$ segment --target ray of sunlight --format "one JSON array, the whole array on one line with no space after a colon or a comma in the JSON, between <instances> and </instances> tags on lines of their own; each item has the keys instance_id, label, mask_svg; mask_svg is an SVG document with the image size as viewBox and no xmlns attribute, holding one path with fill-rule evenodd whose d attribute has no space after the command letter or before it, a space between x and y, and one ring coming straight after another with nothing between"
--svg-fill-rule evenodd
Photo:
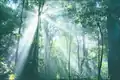
<instances>
[{"instance_id":1,"label":"ray of sunlight","mask_svg":"<svg viewBox=\"0 0 120 80\"><path fill-rule=\"evenodd\" d=\"M20 74L22 70L23 67L28 55L29 50L31 46L33 39L37 26L38 18L38 14L36 14L30 18L29 21L27 21L26 27L22 36L19 43L19 51L18 49L19 58L17 64L17 66L15 72L16 74Z\"/></svg>"}]
</instances>

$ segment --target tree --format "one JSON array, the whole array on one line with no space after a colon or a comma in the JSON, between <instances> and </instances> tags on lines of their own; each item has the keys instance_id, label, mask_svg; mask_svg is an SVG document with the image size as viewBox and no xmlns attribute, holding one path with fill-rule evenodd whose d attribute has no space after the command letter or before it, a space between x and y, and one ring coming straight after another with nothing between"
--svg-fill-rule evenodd
<instances>
[{"instance_id":1,"label":"tree","mask_svg":"<svg viewBox=\"0 0 120 80\"><path fill-rule=\"evenodd\" d=\"M39 32L40 34L39 30L40 32L41 22L41 18L40 20L41 16L40 18L42 10L42 9L44 5L44 1L38 1L38 8L39 6L38 11L38 19L37 28L35 32L34 38L32 42L32 45L29 46L31 46L29 51L28 54L27 61L25 61L22 73L18 74L16 73L18 77L16 79L20 80L24 80L28 79L31 80L36 79L34 80L39 80L40 78L38 74L39 74L38 69L38 62L39 48L39 36L40 38L39 34L40 36ZM19 30L20 32L20 29ZM19 44L18 45L19 47Z\"/></svg>"},{"instance_id":2,"label":"tree","mask_svg":"<svg viewBox=\"0 0 120 80\"><path fill-rule=\"evenodd\" d=\"M108 37L109 45L109 49L108 64L109 62L108 66L109 72L109 76L111 80L118 80L120 79L119 75L120 76L119 74L120 70L120 62L119 64L120 58L120 53L119 55L120 51L120 48L119 50L120 46L120 34L119 29L120 31L119 27L120 23L119 25L119 13L118 15L119 11L119 6L118 6L120 2L119 0L113 0L115 1L109 0L109 4L108 9L109 13L108 11L107 22Z\"/></svg>"}]
</instances>

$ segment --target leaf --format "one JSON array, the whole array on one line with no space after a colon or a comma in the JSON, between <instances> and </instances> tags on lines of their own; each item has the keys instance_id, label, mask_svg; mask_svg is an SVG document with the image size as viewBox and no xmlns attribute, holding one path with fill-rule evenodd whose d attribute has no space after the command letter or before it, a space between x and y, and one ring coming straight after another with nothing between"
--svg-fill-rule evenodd
<instances>
[{"instance_id":1,"label":"leaf","mask_svg":"<svg viewBox=\"0 0 120 80\"><path fill-rule=\"evenodd\" d=\"M22 37L22 35L17 33L16 35L15 33L16 38L18 38Z\"/></svg>"},{"instance_id":2,"label":"leaf","mask_svg":"<svg viewBox=\"0 0 120 80\"><path fill-rule=\"evenodd\" d=\"M9 80L15 80L15 74L10 74L9 76Z\"/></svg>"},{"instance_id":3,"label":"leaf","mask_svg":"<svg viewBox=\"0 0 120 80\"><path fill-rule=\"evenodd\" d=\"M67 7L68 9L72 9L72 5L68 5Z\"/></svg>"}]
</instances>

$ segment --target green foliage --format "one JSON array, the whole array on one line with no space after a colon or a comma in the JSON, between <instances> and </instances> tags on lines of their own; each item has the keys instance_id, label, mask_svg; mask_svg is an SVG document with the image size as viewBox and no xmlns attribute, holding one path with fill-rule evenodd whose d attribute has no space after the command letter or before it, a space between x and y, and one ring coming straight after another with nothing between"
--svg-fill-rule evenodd
<instances>
[{"instance_id":1,"label":"green foliage","mask_svg":"<svg viewBox=\"0 0 120 80\"><path fill-rule=\"evenodd\" d=\"M4 57L0 57L0 61L4 61L6 59Z\"/></svg>"},{"instance_id":2,"label":"green foliage","mask_svg":"<svg viewBox=\"0 0 120 80\"><path fill-rule=\"evenodd\" d=\"M0 27L0 57L2 55L6 55L3 53L9 53L7 52L8 48L6 48L10 46L8 45L13 42L12 38L9 37L13 37L10 35L12 35L14 30L17 28L18 28L19 22L19 21L16 16L17 14L15 10L14 12L11 8L7 7L5 3L0 3L0 15L1 13L0 20L0 24L1 22Z\"/></svg>"},{"instance_id":3,"label":"green foliage","mask_svg":"<svg viewBox=\"0 0 120 80\"><path fill-rule=\"evenodd\" d=\"M63 1L59 0L61 1L48 1L44 7L44 8L48 7L48 12L47 9L42 11L45 11L41 15L46 17L42 18L40 27L42 27L38 36L36 37L39 37L39 41L34 39L33 43L34 45L38 45L39 47L37 50L39 51L37 55L36 54L37 51L34 51L37 49L30 49L29 59L25 61L29 62L33 60L33 58L35 59L32 64L37 64L35 63L38 59L38 65L32 65L32 68L39 68L39 73L41 73L40 77L41 75L42 77L45 73L44 69L48 70L52 76L48 76L57 80L59 80L63 77L68 80L68 73L71 72L71 78L75 76L75 78L77 78L76 76L83 77L85 77L85 79L89 79L87 78L93 76L92 80L97 80L97 75L96 70L97 72L96 64L97 66L98 50L98 44L97 46L98 38L98 34L100 34L100 31L98 27L97 23L100 23L101 28L104 35L104 47L103 45L104 51L104 58L106 61L107 57L107 43L106 22L107 18L106 17L106 10L107 6L104 1L102 1L98 2L99 6L97 7L96 3L98 3L94 0L81 0L75 1L77 0L71 1ZM14 45L17 41L18 38L22 38L22 34L24 35L21 31L21 34L15 32L22 26L20 25L21 21L20 22L21 14L20 16L21 9L12 10L11 8L7 7L5 3L4 4L2 0L0 4L0 15L1 13L0 20L0 62L3 67L7 64L3 62L6 58L6 56L13 54L11 47L12 48L13 48L17 45ZM45 1L43 0L34 0L36 1L30 0L25 0L24 6L24 10L29 12L30 11L34 11L34 8L39 5L39 1L41 3ZM102 66L102 70L101 74L105 76L106 76L107 72L107 63L103 60ZM15 74L10 74L9 76L9 80L14 80L15 76ZM42 31L46 26L48 30L44 33ZM85 36L85 42L83 42L83 33ZM70 65L70 69L71 71L68 70L68 62ZM70 54L70 64L68 58ZM92 42L93 41L96 43L91 44ZM100 50L102 44L100 43ZM84 52L85 52L87 56L85 56ZM81 72L81 69L83 69L83 72ZM56 7L60 7L60 12L59 9L59 8ZM43 39L46 37L48 39ZM100 38L100 42L101 42L101 36ZM71 46L71 49L68 48ZM24 4L20 4L20 6L22 5ZM34 47L33 45L30 47ZM80 58L79 60L78 62L78 58ZM26 70L27 73L27 69L23 69ZM82 45L85 44L85 46ZM85 49L82 48L85 47ZM9 70L11 70L10 67ZM23 23L24 25L24 20ZM14 63L12 66L13 67Z\"/></svg>"},{"instance_id":4,"label":"green foliage","mask_svg":"<svg viewBox=\"0 0 120 80\"><path fill-rule=\"evenodd\" d=\"M56 80L59 80L60 78L60 74L58 72L56 75Z\"/></svg>"}]
</instances>

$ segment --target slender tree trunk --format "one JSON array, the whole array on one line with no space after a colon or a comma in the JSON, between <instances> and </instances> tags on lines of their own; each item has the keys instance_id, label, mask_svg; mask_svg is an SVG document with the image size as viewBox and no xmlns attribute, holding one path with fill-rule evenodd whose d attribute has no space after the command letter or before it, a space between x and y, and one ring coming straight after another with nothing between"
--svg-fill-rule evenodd
<instances>
[{"instance_id":1,"label":"slender tree trunk","mask_svg":"<svg viewBox=\"0 0 120 80\"><path fill-rule=\"evenodd\" d=\"M99 67L100 63L100 36L98 31L98 80L99 80L100 76L99 70L100 71Z\"/></svg>"},{"instance_id":2,"label":"slender tree trunk","mask_svg":"<svg viewBox=\"0 0 120 80\"><path fill-rule=\"evenodd\" d=\"M103 43L104 45L103 40L103 33L99 23L98 24L98 25L101 37L101 42L102 46L101 51L101 55L98 56L100 56L100 60L98 68L98 80L101 80L101 73L100 75L101 71L102 63L104 51L103 52L104 48L103 50Z\"/></svg>"},{"instance_id":3,"label":"slender tree trunk","mask_svg":"<svg viewBox=\"0 0 120 80\"><path fill-rule=\"evenodd\" d=\"M71 35L69 33L69 45L68 43L69 50L68 48L69 52L68 50L69 56L68 65L69 75L68 73L69 79L70 80L71 78L71 68L70 70L71 66L70 68L71 63L70 65L71 56L70 58L71 54L71 44L72 40L71 39Z\"/></svg>"},{"instance_id":4,"label":"slender tree trunk","mask_svg":"<svg viewBox=\"0 0 120 80\"><path fill-rule=\"evenodd\" d=\"M76 37L77 41L77 51L78 63L78 70L80 74L80 56L79 53L80 55L79 51L80 53L79 49L80 49L79 41ZM80 76L78 74L78 80Z\"/></svg>"},{"instance_id":5,"label":"slender tree trunk","mask_svg":"<svg viewBox=\"0 0 120 80\"><path fill-rule=\"evenodd\" d=\"M83 66L85 59L86 54L85 49L85 34L83 34L82 37L82 42L83 46L82 44L83 57L81 61L81 67L80 70L81 68L80 72L81 70L80 75L82 75L83 70Z\"/></svg>"}]
</instances>

